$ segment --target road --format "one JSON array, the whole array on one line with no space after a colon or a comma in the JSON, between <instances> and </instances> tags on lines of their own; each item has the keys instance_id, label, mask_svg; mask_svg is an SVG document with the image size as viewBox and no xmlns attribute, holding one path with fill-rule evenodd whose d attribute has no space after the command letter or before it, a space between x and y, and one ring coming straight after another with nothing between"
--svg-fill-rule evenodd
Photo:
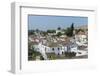
<instances>
[{"instance_id":1,"label":"road","mask_svg":"<svg viewBox=\"0 0 100 76\"><path fill-rule=\"evenodd\" d=\"M81 59L88 58L88 55L81 55L83 56L78 56L71 58L74 59Z\"/></svg>"}]
</instances>

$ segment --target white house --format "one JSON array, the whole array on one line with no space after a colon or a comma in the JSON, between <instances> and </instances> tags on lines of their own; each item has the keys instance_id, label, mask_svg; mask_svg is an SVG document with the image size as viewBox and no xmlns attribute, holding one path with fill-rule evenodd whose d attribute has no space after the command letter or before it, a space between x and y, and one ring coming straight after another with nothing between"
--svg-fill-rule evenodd
<instances>
[{"instance_id":1,"label":"white house","mask_svg":"<svg viewBox=\"0 0 100 76\"><path fill-rule=\"evenodd\" d=\"M77 48L76 44L69 43L65 42L63 42L59 44L59 42L55 43L51 42L49 42L46 44L44 44L40 42L41 43L39 43L35 45L34 44L35 49L41 53L54 53L58 55L61 55L65 53L63 52L77 52Z\"/></svg>"},{"instance_id":2,"label":"white house","mask_svg":"<svg viewBox=\"0 0 100 76\"><path fill-rule=\"evenodd\" d=\"M76 41L77 41L82 44L83 44L87 43L87 39L88 39L86 34L84 32L80 31L81 32L77 32L79 33L75 35L75 37Z\"/></svg>"},{"instance_id":3,"label":"white house","mask_svg":"<svg viewBox=\"0 0 100 76\"><path fill-rule=\"evenodd\" d=\"M60 32L63 34L65 32L61 30L56 30L56 34Z\"/></svg>"},{"instance_id":4,"label":"white house","mask_svg":"<svg viewBox=\"0 0 100 76\"><path fill-rule=\"evenodd\" d=\"M77 46L76 44L71 42L69 39L65 39L64 41L60 40L56 42L52 41L48 41L45 39L40 39L38 43L36 39L35 43L34 41L32 47L34 47L34 51L35 50L41 53L46 60L47 58L46 52L47 53L55 53L57 55L62 55L66 52L76 52L77 54L77 51L78 53Z\"/></svg>"},{"instance_id":5,"label":"white house","mask_svg":"<svg viewBox=\"0 0 100 76\"><path fill-rule=\"evenodd\" d=\"M78 50L78 45L77 44L73 44L69 47L71 48L70 51L72 52L76 52L77 54Z\"/></svg>"}]
</instances>

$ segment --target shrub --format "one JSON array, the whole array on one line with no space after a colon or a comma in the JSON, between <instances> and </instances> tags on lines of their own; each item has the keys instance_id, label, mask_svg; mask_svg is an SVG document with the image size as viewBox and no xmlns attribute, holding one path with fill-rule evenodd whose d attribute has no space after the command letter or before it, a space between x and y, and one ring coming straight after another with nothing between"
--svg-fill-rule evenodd
<instances>
[{"instance_id":1,"label":"shrub","mask_svg":"<svg viewBox=\"0 0 100 76\"><path fill-rule=\"evenodd\" d=\"M35 60L36 58L36 56L40 56L41 60L42 58L41 57L41 53L36 51L32 51L32 60Z\"/></svg>"},{"instance_id":2,"label":"shrub","mask_svg":"<svg viewBox=\"0 0 100 76\"><path fill-rule=\"evenodd\" d=\"M65 52L65 56L71 58L76 56L76 53L74 52Z\"/></svg>"},{"instance_id":3,"label":"shrub","mask_svg":"<svg viewBox=\"0 0 100 76\"><path fill-rule=\"evenodd\" d=\"M46 54L49 59L49 60L53 60L57 58L56 57L55 53L46 53Z\"/></svg>"},{"instance_id":4,"label":"shrub","mask_svg":"<svg viewBox=\"0 0 100 76\"><path fill-rule=\"evenodd\" d=\"M40 56L40 60L44 60L43 56Z\"/></svg>"}]
</instances>

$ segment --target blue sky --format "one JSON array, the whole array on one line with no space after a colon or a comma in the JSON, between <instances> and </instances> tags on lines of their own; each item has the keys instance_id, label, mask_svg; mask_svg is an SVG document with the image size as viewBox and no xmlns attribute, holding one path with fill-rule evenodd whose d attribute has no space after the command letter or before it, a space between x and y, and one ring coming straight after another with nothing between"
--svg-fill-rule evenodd
<instances>
[{"instance_id":1,"label":"blue sky","mask_svg":"<svg viewBox=\"0 0 100 76\"><path fill-rule=\"evenodd\" d=\"M29 15L28 18L28 28L29 30L36 29L42 30L53 29L57 29L58 27L65 28L70 27L71 24L74 23L74 27L77 26L89 25L88 24L88 17L73 16L45 16L39 15L41 16L37 15Z\"/></svg>"}]
</instances>

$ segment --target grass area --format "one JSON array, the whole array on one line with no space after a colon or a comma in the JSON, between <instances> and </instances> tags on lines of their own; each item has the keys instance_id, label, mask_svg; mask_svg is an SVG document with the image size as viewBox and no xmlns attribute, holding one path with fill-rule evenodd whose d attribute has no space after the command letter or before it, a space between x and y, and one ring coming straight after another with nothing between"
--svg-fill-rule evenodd
<instances>
[{"instance_id":1,"label":"grass area","mask_svg":"<svg viewBox=\"0 0 100 76\"><path fill-rule=\"evenodd\" d=\"M54 53L46 53L48 59L51 60L55 60L56 58L56 54Z\"/></svg>"},{"instance_id":2,"label":"grass area","mask_svg":"<svg viewBox=\"0 0 100 76\"><path fill-rule=\"evenodd\" d=\"M53 60L60 59L71 59L71 58L76 56L76 53L72 52L67 53L69 52L67 52L61 55L57 55L54 53L46 53L47 56L49 60Z\"/></svg>"}]
</instances>

